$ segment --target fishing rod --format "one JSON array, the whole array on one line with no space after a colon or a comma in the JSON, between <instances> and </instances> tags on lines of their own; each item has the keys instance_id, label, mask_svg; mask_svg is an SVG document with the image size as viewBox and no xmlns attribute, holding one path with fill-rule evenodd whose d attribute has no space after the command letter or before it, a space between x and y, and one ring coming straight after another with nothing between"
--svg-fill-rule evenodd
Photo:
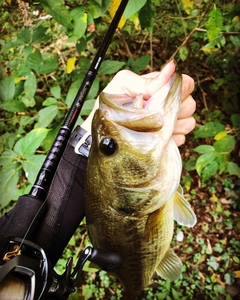
<instances>
[{"instance_id":1,"label":"fishing rod","mask_svg":"<svg viewBox=\"0 0 240 300\"><path fill-rule=\"evenodd\" d=\"M49 300L49 290L54 299L67 299L69 294L73 292L78 277L86 260L92 261L104 269L111 270L118 267L121 263L121 257L115 253L105 253L98 249L87 248L80 256L76 267L72 274L72 257L68 260L65 273L60 276L54 272L53 267L61 255L66 245L79 224L84 215L84 210L79 199L79 194L77 199L68 201L71 195L64 196L64 202L59 206L62 200L59 194L58 186L61 182L55 187L56 195L52 192L56 173L70 171L63 169L62 159L69 156L74 157L73 163L68 165L69 169L77 168L74 163L80 163L82 156L77 154L72 150L68 152L71 133L75 125L81 111L82 107L95 78L127 4L129 0L122 0L109 27L84 79L61 127L29 193L19 197L15 207L0 218L0 285L8 276L13 271L21 274L20 278L25 276L29 281L28 286L32 290L28 292L31 297L26 299L45 299L46 293ZM63 189L73 189L79 193L79 185L71 182L72 185L60 187ZM59 212L61 221L58 222L57 216ZM45 227L46 217L50 220ZM80 171L76 176L80 176L84 171ZM54 207L57 200L58 206ZM72 180L70 174L68 180ZM51 195L50 199L47 198Z\"/></svg>"},{"instance_id":2,"label":"fishing rod","mask_svg":"<svg viewBox=\"0 0 240 300\"><path fill-rule=\"evenodd\" d=\"M125 9L129 0L122 0L114 16L99 48L86 74L73 102L61 127L44 162L37 175L35 181L28 195L20 196L14 208L4 219L4 217L0 218L0 235L9 235L10 227L15 229L13 235L30 239L31 236L34 230L44 215L47 208L47 204L45 200L47 199L49 189L51 185L60 161L67 146L73 128L76 123L85 100L96 76L114 34ZM22 219L22 215L24 215L24 220Z\"/></svg>"},{"instance_id":3,"label":"fishing rod","mask_svg":"<svg viewBox=\"0 0 240 300\"><path fill-rule=\"evenodd\" d=\"M128 2L128 0L122 0L105 36L99 48L97 53L88 70L71 107L62 126L59 131L51 148L36 178L36 181L31 189L29 194L41 200L45 199L53 178L55 172L70 136L73 128L79 116L82 107L90 89L99 69L104 57L110 43Z\"/></svg>"}]
</instances>

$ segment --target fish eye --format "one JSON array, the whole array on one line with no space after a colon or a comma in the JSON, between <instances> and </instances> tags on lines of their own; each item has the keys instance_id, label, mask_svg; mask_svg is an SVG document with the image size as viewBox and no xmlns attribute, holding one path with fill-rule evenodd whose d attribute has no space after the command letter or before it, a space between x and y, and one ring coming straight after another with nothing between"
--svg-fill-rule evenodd
<instances>
[{"instance_id":1,"label":"fish eye","mask_svg":"<svg viewBox=\"0 0 240 300\"><path fill-rule=\"evenodd\" d=\"M105 155L109 156L113 155L116 151L118 147L117 143L113 138L109 137L104 137L100 142L100 143L99 147L101 152Z\"/></svg>"}]
</instances>

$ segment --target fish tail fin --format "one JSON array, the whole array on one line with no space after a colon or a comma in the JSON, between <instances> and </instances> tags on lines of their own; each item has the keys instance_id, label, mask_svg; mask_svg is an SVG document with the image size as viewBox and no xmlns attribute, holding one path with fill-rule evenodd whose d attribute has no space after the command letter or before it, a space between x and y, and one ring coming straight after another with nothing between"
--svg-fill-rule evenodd
<instances>
[{"instance_id":1,"label":"fish tail fin","mask_svg":"<svg viewBox=\"0 0 240 300\"><path fill-rule=\"evenodd\" d=\"M188 201L184 198L183 193L182 186L181 188L180 184L174 196L174 218L178 223L178 224L189 227L193 227L196 223L197 219L196 220L196 216L190 205Z\"/></svg>"}]
</instances>

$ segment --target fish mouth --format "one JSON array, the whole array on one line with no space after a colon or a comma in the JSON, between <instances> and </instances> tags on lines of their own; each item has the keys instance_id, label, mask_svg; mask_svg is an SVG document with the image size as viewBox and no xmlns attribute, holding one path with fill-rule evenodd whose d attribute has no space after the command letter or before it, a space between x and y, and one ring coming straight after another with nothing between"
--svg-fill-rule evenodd
<instances>
[{"instance_id":1,"label":"fish mouth","mask_svg":"<svg viewBox=\"0 0 240 300\"><path fill-rule=\"evenodd\" d=\"M181 84L181 75L174 73L170 80L151 97L148 99L144 99L142 94L139 94L134 98L129 97L129 95L124 95L110 94L103 92L100 95L100 108L105 118L116 123L132 130L149 132L158 131L164 126L164 117L169 110L175 105L175 111L179 109L179 101L176 101L176 94L179 95Z\"/></svg>"},{"instance_id":2,"label":"fish mouth","mask_svg":"<svg viewBox=\"0 0 240 300\"><path fill-rule=\"evenodd\" d=\"M113 94L101 93L100 96L100 105L99 107L103 114L105 118L115 123L124 127L135 131L146 132L151 132L158 131L162 128L163 124L163 120L161 115L158 111L154 110L147 109L146 102L141 94L137 95L135 99L131 98L127 95L117 95Z\"/></svg>"}]
</instances>

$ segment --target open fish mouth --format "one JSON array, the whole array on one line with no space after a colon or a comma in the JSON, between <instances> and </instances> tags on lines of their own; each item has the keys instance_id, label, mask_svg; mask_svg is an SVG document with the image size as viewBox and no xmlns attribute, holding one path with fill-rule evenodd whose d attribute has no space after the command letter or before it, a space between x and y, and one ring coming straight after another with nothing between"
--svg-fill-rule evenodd
<instances>
[{"instance_id":1,"label":"open fish mouth","mask_svg":"<svg viewBox=\"0 0 240 300\"><path fill-rule=\"evenodd\" d=\"M176 101L176 95L179 95L181 87L181 75L175 73L165 85L156 92L153 96L148 99L144 99L142 94L137 95L134 99L126 95L122 95L103 93L100 94L100 109L106 118L118 124L130 129L137 131L142 131L151 132L158 131L164 126L166 112L172 109L176 112L179 109L180 101Z\"/></svg>"}]
</instances>

